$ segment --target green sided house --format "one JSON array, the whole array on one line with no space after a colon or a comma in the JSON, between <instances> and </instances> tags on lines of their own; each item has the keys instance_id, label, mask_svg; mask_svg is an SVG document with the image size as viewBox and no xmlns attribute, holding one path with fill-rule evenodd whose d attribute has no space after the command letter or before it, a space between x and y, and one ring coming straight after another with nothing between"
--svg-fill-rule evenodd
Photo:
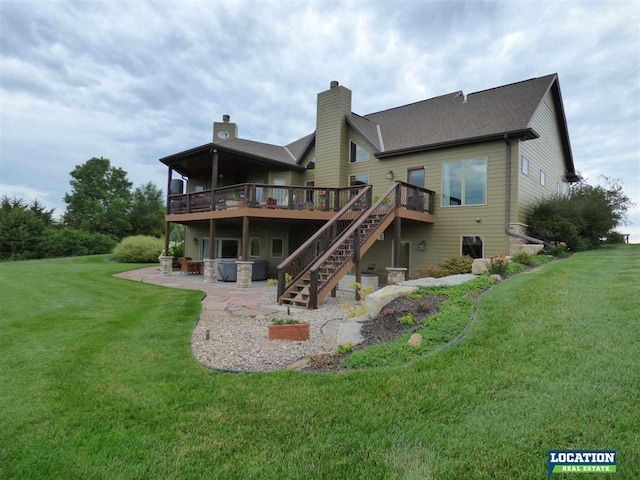
<instances>
[{"instance_id":1,"label":"green sided house","mask_svg":"<svg viewBox=\"0 0 640 480\"><path fill-rule=\"evenodd\" d=\"M279 302L314 308L351 271L359 279L363 269L382 278L404 272L411 274L456 253L481 258L497 254L512 254L524 245L543 243L527 235L526 216L535 199L565 191L569 183L579 180L574 167L558 78L555 74L468 94L461 91L362 116L351 111L351 91L335 82L317 96L317 118L314 132L283 146L239 138L237 125L226 115L213 126L213 142L159 159L168 167L167 233L172 222L186 226L185 256L215 265L220 280L234 280L241 270L256 279L277 277Z\"/></svg>"}]
</instances>

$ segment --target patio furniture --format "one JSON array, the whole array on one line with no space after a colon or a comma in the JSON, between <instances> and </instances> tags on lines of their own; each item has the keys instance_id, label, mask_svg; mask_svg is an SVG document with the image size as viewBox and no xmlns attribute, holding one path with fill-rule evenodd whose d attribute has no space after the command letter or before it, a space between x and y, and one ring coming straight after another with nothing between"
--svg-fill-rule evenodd
<instances>
[{"instance_id":1,"label":"patio furniture","mask_svg":"<svg viewBox=\"0 0 640 480\"><path fill-rule=\"evenodd\" d=\"M199 274L200 272L199 266L197 262L192 261L191 257L180 257L178 260L180 264L181 268L180 274Z\"/></svg>"}]
</instances>

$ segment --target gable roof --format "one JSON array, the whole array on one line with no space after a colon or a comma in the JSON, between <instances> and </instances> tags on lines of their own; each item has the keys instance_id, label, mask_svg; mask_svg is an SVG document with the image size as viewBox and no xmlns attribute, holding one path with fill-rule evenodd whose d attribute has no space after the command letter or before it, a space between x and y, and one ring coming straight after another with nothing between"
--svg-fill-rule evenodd
<instances>
[{"instance_id":1,"label":"gable roof","mask_svg":"<svg viewBox=\"0 0 640 480\"><path fill-rule=\"evenodd\" d=\"M529 124L536 109L545 94L556 79L556 75L550 75L465 95L460 91L399 107L366 115L365 118L380 125L385 145L385 154L424 147L458 142L464 140L479 139L509 133L526 133L530 128ZM533 138L538 135L531 131L528 137Z\"/></svg>"},{"instance_id":2,"label":"gable roof","mask_svg":"<svg viewBox=\"0 0 640 480\"><path fill-rule=\"evenodd\" d=\"M534 114L546 93L550 90L555 104L569 181L576 181L576 176L557 74L548 75L464 95L462 91L456 92L362 116L352 112L346 119L347 123L367 141L379 159L412 152L448 147L455 145L502 138L506 135L527 140L537 138L538 134L530 125ZM298 168L304 158L315 141L315 131L282 147L281 146L237 138L213 144L230 150Z\"/></svg>"}]
</instances>

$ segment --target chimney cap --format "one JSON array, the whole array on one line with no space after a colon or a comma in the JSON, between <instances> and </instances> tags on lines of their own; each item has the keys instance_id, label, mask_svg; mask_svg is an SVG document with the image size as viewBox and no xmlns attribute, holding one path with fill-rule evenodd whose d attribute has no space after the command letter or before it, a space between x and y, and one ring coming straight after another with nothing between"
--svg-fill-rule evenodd
<instances>
[{"instance_id":1,"label":"chimney cap","mask_svg":"<svg viewBox=\"0 0 640 480\"><path fill-rule=\"evenodd\" d=\"M230 121L230 115L226 114L225 113L222 117L224 123L225 121L225 123Z\"/></svg>"},{"instance_id":2,"label":"chimney cap","mask_svg":"<svg viewBox=\"0 0 640 480\"><path fill-rule=\"evenodd\" d=\"M330 82L330 88L334 88L339 86L339 82L336 80L334 80Z\"/></svg>"}]
</instances>

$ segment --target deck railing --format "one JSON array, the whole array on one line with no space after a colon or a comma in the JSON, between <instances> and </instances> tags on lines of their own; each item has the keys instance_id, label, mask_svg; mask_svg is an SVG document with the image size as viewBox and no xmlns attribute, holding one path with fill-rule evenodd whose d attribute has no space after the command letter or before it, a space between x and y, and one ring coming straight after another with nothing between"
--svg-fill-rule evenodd
<instances>
[{"instance_id":1,"label":"deck railing","mask_svg":"<svg viewBox=\"0 0 640 480\"><path fill-rule=\"evenodd\" d=\"M247 183L208 190L168 196L169 214L179 214L240 208L276 209L299 210L339 211L355 196L365 187L363 186L345 187L341 188L301 186L284 186Z\"/></svg>"}]
</instances>

